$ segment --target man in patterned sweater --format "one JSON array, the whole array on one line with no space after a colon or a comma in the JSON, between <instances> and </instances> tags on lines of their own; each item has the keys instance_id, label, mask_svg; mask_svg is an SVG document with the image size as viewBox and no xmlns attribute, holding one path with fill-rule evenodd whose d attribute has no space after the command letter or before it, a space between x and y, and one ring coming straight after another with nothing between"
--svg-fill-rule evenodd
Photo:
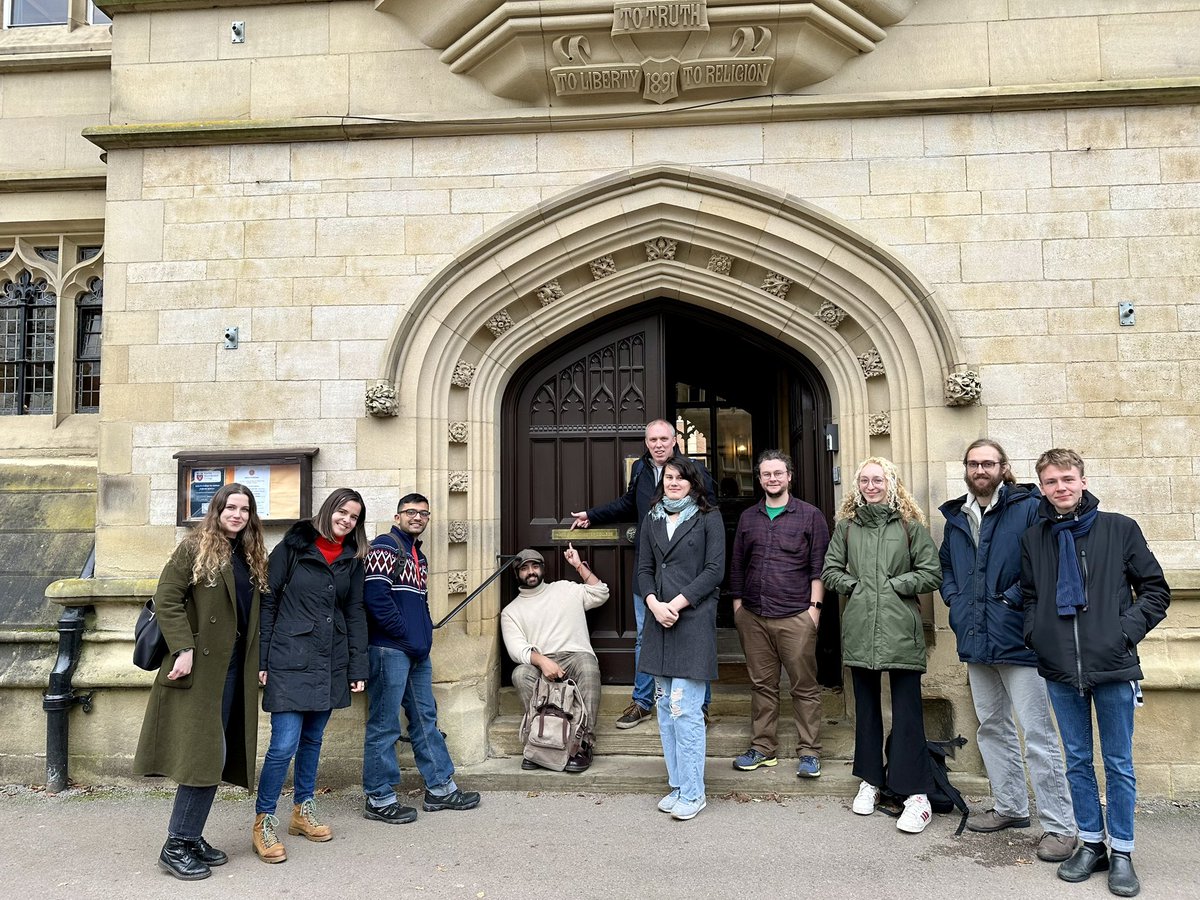
<instances>
[{"instance_id":1,"label":"man in patterned sweater","mask_svg":"<svg viewBox=\"0 0 1200 900\"><path fill-rule=\"evenodd\" d=\"M411 492L400 499L391 531L374 539L366 563L364 593L369 635L368 718L365 737L363 779L366 802L364 818L398 825L416 820L417 810L400 804L394 789L401 778L394 745L402 736L399 715L403 706L417 767L425 783L423 810L469 810L479 805L479 793L460 790L453 780L454 768L443 735L437 726L430 656L433 628L427 600L428 564L418 537L428 525L430 514L427 497Z\"/></svg>"}]
</instances>

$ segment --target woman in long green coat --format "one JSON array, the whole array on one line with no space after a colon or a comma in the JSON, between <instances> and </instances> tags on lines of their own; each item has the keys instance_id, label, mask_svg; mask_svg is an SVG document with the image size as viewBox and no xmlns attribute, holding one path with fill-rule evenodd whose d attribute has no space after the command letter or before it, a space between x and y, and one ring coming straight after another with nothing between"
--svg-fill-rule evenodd
<instances>
[{"instance_id":1,"label":"woman in long green coat","mask_svg":"<svg viewBox=\"0 0 1200 900\"><path fill-rule=\"evenodd\" d=\"M210 876L212 867L226 863L227 855L208 844L202 833L220 781L253 789L258 725L259 592L267 583L267 557L254 495L247 487L235 483L223 486L213 498L201 523L175 550L160 577L155 597L156 616L169 649L151 689L134 764L135 774L168 776L179 784L159 865L177 878L192 881Z\"/></svg>"},{"instance_id":2,"label":"woman in long green coat","mask_svg":"<svg viewBox=\"0 0 1200 900\"><path fill-rule=\"evenodd\" d=\"M935 590L942 581L937 549L926 527L924 515L907 491L891 461L873 456L862 462L838 515L822 573L824 586L847 599L842 618L843 661L851 671L856 705L856 734L853 773L862 780L851 809L862 816L873 813L885 781L881 675L888 672L892 699L892 729L885 783L893 793L907 798L896 827L908 833L920 833L929 822L932 814L927 794L933 785L923 723L920 678L926 667L926 651L917 595Z\"/></svg>"}]
</instances>

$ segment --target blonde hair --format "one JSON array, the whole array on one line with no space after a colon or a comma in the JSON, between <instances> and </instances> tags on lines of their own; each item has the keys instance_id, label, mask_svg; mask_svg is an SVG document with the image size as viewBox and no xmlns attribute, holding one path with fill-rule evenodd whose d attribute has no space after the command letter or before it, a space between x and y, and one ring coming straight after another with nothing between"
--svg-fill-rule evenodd
<instances>
[{"instance_id":1,"label":"blonde hair","mask_svg":"<svg viewBox=\"0 0 1200 900\"><path fill-rule=\"evenodd\" d=\"M854 518L858 509L868 505L858 486L858 480L864 468L872 464L877 465L883 470L887 489L887 498L884 505L899 512L904 521L927 525L924 513L906 489L894 465L890 460L880 457L869 457L859 464L850 487L836 515L837 520Z\"/></svg>"},{"instance_id":2,"label":"blonde hair","mask_svg":"<svg viewBox=\"0 0 1200 900\"><path fill-rule=\"evenodd\" d=\"M252 583L261 591L268 591L267 558L262 527L253 493L244 485L232 483L221 487L212 499L203 518L197 527L183 542L193 551L192 584L215 586L221 570L231 562L231 544L220 526L219 517L232 495L242 494L248 498L250 511L246 525L240 534Z\"/></svg>"}]
</instances>

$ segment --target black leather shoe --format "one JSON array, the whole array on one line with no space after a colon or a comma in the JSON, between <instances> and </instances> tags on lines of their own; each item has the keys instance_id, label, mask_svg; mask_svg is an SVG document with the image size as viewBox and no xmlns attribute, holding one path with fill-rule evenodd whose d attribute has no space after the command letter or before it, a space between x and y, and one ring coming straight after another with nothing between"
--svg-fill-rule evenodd
<instances>
[{"instance_id":1,"label":"black leather shoe","mask_svg":"<svg viewBox=\"0 0 1200 900\"><path fill-rule=\"evenodd\" d=\"M212 874L210 867L195 855L191 842L176 838L168 838L160 853L158 865L180 880L200 880L208 877Z\"/></svg>"},{"instance_id":2,"label":"black leather shoe","mask_svg":"<svg viewBox=\"0 0 1200 900\"><path fill-rule=\"evenodd\" d=\"M521 763L521 770L530 771L538 770L543 767L528 759L522 758Z\"/></svg>"},{"instance_id":3,"label":"black leather shoe","mask_svg":"<svg viewBox=\"0 0 1200 900\"><path fill-rule=\"evenodd\" d=\"M194 856L210 867L223 866L228 860L227 854L211 846L203 837L195 841L189 841Z\"/></svg>"},{"instance_id":4,"label":"black leather shoe","mask_svg":"<svg viewBox=\"0 0 1200 900\"><path fill-rule=\"evenodd\" d=\"M1114 852L1110 857L1110 868L1108 878L1108 886L1111 893L1124 897L1134 897L1140 892L1140 883L1133 866L1130 856Z\"/></svg>"},{"instance_id":5,"label":"black leather shoe","mask_svg":"<svg viewBox=\"0 0 1200 900\"><path fill-rule=\"evenodd\" d=\"M578 753L570 757L565 767L564 771L568 773L577 774L586 771L592 763L593 759L593 753L590 746L584 744Z\"/></svg>"},{"instance_id":6,"label":"black leather shoe","mask_svg":"<svg viewBox=\"0 0 1200 900\"><path fill-rule=\"evenodd\" d=\"M1095 872L1109 870L1109 857L1107 851L1103 848L1098 852L1085 844L1080 844L1073 854L1058 867L1057 874L1059 878L1065 881L1075 883L1087 880Z\"/></svg>"},{"instance_id":7,"label":"black leather shoe","mask_svg":"<svg viewBox=\"0 0 1200 900\"><path fill-rule=\"evenodd\" d=\"M426 790L423 799L423 809L428 812L443 810L453 810L460 811L473 809L479 805L481 797L478 792L457 789L448 795L442 796L435 795Z\"/></svg>"}]
</instances>

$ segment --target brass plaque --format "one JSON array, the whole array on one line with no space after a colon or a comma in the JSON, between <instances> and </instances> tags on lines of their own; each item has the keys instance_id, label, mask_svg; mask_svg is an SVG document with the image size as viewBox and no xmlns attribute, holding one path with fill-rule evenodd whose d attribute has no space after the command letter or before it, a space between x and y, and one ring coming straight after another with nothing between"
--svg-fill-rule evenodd
<instances>
[{"instance_id":1,"label":"brass plaque","mask_svg":"<svg viewBox=\"0 0 1200 900\"><path fill-rule=\"evenodd\" d=\"M599 528L581 529L559 528L551 530L550 537L552 541L561 542L619 542L618 528Z\"/></svg>"}]
</instances>

